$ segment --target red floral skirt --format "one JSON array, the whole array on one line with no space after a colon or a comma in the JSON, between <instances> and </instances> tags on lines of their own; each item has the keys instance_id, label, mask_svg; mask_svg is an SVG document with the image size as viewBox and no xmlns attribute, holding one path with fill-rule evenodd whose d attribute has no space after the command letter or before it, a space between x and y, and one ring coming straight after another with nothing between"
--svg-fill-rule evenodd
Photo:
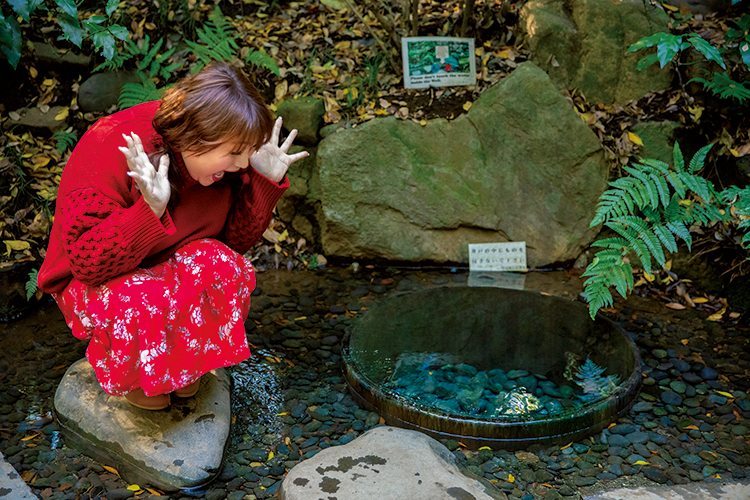
<instances>
[{"instance_id":1,"label":"red floral skirt","mask_svg":"<svg viewBox=\"0 0 750 500\"><path fill-rule=\"evenodd\" d=\"M252 263L222 243L210 238L192 242L179 249L170 259L158 265L125 273L95 288L73 280L63 292L53 295L75 337L90 340L86 354L104 391L111 395L123 395L140 387L149 396L168 393L190 384L211 370L239 363L250 356L244 325L250 306L251 294L255 287L255 278Z\"/></svg>"}]
</instances>

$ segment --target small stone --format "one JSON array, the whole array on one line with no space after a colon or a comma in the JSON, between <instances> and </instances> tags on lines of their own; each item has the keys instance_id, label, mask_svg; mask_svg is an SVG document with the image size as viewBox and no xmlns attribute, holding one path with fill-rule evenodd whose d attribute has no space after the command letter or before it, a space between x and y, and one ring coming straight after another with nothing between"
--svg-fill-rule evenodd
<instances>
[{"instance_id":1,"label":"small stone","mask_svg":"<svg viewBox=\"0 0 750 500\"><path fill-rule=\"evenodd\" d=\"M665 404L674 406L678 406L682 404L682 397L676 393L672 391L664 391L661 395L661 399Z\"/></svg>"},{"instance_id":2,"label":"small stone","mask_svg":"<svg viewBox=\"0 0 750 500\"><path fill-rule=\"evenodd\" d=\"M703 380L714 380L718 378L718 372L712 368L708 367L704 367L701 371L701 373L700 374Z\"/></svg>"},{"instance_id":3,"label":"small stone","mask_svg":"<svg viewBox=\"0 0 750 500\"><path fill-rule=\"evenodd\" d=\"M643 474L649 479L660 484L666 484L669 480L669 476L665 472L658 468L645 466L642 470Z\"/></svg>"},{"instance_id":4,"label":"small stone","mask_svg":"<svg viewBox=\"0 0 750 500\"><path fill-rule=\"evenodd\" d=\"M652 410L653 406L652 404L644 401L640 401L640 402L635 403L632 408L633 411L638 412L648 412Z\"/></svg>"}]
</instances>

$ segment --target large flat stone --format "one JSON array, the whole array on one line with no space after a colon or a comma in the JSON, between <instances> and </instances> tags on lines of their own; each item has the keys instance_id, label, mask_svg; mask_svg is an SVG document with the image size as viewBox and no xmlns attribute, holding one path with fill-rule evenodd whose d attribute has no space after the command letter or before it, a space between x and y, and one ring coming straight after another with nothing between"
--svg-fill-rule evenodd
<instances>
[{"instance_id":1,"label":"large flat stone","mask_svg":"<svg viewBox=\"0 0 750 500\"><path fill-rule=\"evenodd\" d=\"M419 432L384 426L380 426L369 431L347 445L328 448L295 466L283 481L281 491L281 500L299 500L324 499L355 500L412 499L447 500L465 499L482 500L505 498L500 492L490 485L464 475L459 469L455 458L446 447L437 441Z\"/></svg>"},{"instance_id":2,"label":"large flat stone","mask_svg":"<svg viewBox=\"0 0 750 500\"><path fill-rule=\"evenodd\" d=\"M170 491L196 487L211 481L219 472L231 422L231 381L225 370L219 369L204 375L199 392L190 399L172 398L172 405L168 410L150 411L133 407L122 397L109 396L102 389L88 360L82 359L73 364L66 372L55 395L55 409L66 444L79 450L106 465L114 467L129 482Z\"/></svg>"},{"instance_id":3,"label":"large flat stone","mask_svg":"<svg viewBox=\"0 0 750 500\"><path fill-rule=\"evenodd\" d=\"M0 499L7 500L34 500L38 497L34 495L29 487L23 480L14 468L6 461L0 452Z\"/></svg>"}]
</instances>

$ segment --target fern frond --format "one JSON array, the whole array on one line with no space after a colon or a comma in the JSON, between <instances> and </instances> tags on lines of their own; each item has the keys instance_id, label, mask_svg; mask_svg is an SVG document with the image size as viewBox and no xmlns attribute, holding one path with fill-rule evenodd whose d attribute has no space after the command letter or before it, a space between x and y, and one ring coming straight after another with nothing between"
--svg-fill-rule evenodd
<instances>
[{"instance_id":1,"label":"fern frond","mask_svg":"<svg viewBox=\"0 0 750 500\"><path fill-rule=\"evenodd\" d=\"M38 289L38 283L37 285L39 269L38 268L31 271L28 275L28 280L25 284L26 297L28 301L35 294Z\"/></svg>"},{"instance_id":2,"label":"fern frond","mask_svg":"<svg viewBox=\"0 0 750 500\"><path fill-rule=\"evenodd\" d=\"M613 237L595 241L590 246L601 247L611 249L621 249L627 246L628 242L623 238Z\"/></svg>"},{"instance_id":3,"label":"fern frond","mask_svg":"<svg viewBox=\"0 0 750 500\"><path fill-rule=\"evenodd\" d=\"M666 227L676 236L682 239L686 244L689 250L691 250L692 241L692 237L687 227L684 222L671 222L666 224Z\"/></svg>"},{"instance_id":4,"label":"fern frond","mask_svg":"<svg viewBox=\"0 0 750 500\"><path fill-rule=\"evenodd\" d=\"M656 235L667 250L671 253L676 253L678 249L677 243L672 233L666 226L662 225L656 225L652 227L655 235Z\"/></svg>"},{"instance_id":5,"label":"fern frond","mask_svg":"<svg viewBox=\"0 0 750 500\"><path fill-rule=\"evenodd\" d=\"M704 165L705 160L710 150L713 146L713 144L709 144L709 145L702 147L693 157L690 163L689 168L690 173L696 173L702 169Z\"/></svg>"},{"instance_id":6,"label":"fern frond","mask_svg":"<svg viewBox=\"0 0 750 500\"><path fill-rule=\"evenodd\" d=\"M142 78L142 83L128 83L123 86L118 101L118 105L122 110L142 103L161 99L161 97L165 89L163 88L157 88L153 81Z\"/></svg>"},{"instance_id":7,"label":"fern frond","mask_svg":"<svg viewBox=\"0 0 750 500\"><path fill-rule=\"evenodd\" d=\"M625 238L638 257L644 269L651 275L651 253L648 247L644 242L640 240L638 232L629 225L614 221L609 222L605 225Z\"/></svg>"},{"instance_id":8,"label":"fern frond","mask_svg":"<svg viewBox=\"0 0 750 500\"><path fill-rule=\"evenodd\" d=\"M649 251L650 256L654 258L660 266L666 262L660 241L648 226L648 222L636 216L623 216L611 221L617 223L629 226L636 231L639 239L645 244Z\"/></svg>"},{"instance_id":9,"label":"fern frond","mask_svg":"<svg viewBox=\"0 0 750 500\"><path fill-rule=\"evenodd\" d=\"M250 51L246 58L246 62L254 65L260 67L264 68L270 71L277 76L280 76L280 71L278 66L275 61L270 55L263 51L258 50L256 51Z\"/></svg>"},{"instance_id":10,"label":"fern frond","mask_svg":"<svg viewBox=\"0 0 750 500\"><path fill-rule=\"evenodd\" d=\"M684 172L684 158L680 148L678 142L675 142L673 149L673 161L675 169L678 173Z\"/></svg>"}]
</instances>

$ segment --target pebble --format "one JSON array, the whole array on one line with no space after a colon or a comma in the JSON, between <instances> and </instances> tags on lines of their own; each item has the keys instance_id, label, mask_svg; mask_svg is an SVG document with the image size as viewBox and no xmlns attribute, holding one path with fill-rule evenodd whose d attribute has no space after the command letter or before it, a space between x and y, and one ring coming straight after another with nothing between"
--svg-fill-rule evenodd
<instances>
[{"instance_id":1,"label":"pebble","mask_svg":"<svg viewBox=\"0 0 750 500\"><path fill-rule=\"evenodd\" d=\"M661 399L665 404L674 406L678 406L682 404L683 398L676 393L672 391L664 391L661 395Z\"/></svg>"}]
</instances>

